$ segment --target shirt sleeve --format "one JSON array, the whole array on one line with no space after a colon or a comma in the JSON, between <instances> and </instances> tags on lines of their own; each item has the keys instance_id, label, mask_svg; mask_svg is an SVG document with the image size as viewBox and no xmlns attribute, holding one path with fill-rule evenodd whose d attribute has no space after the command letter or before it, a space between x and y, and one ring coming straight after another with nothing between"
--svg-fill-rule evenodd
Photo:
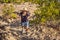
<instances>
[{"instance_id":1,"label":"shirt sleeve","mask_svg":"<svg viewBox=\"0 0 60 40\"><path fill-rule=\"evenodd\" d=\"M31 13L27 12L27 16L30 16L30 14Z\"/></svg>"},{"instance_id":2,"label":"shirt sleeve","mask_svg":"<svg viewBox=\"0 0 60 40\"><path fill-rule=\"evenodd\" d=\"M23 15L22 14L22 12L20 12L19 16Z\"/></svg>"}]
</instances>

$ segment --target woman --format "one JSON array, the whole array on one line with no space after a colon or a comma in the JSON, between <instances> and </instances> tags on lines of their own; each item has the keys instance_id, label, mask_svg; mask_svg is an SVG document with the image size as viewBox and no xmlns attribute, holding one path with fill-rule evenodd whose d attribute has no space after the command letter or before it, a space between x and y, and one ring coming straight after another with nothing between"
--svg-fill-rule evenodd
<instances>
[{"instance_id":1,"label":"woman","mask_svg":"<svg viewBox=\"0 0 60 40\"><path fill-rule=\"evenodd\" d=\"M29 28L29 19L28 21L30 14L28 10L27 12L27 8L24 8L20 14L21 18L21 26L22 26L24 30L23 31L24 34L25 32L25 31L26 30L26 32L27 32Z\"/></svg>"}]
</instances>

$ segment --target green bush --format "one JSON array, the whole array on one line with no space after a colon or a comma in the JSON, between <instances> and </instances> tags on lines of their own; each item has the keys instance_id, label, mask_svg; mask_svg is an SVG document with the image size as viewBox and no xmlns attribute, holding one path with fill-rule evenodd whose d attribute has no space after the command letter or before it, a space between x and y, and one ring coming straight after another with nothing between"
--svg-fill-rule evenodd
<instances>
[{"instance_id":1,"label":"green bush","mask_svg":"<svg viewBox=\"0 0 60 40\"><path fill-rule=\"evenodd\" d=\"M50 21L56 20L60 20L60 16L59 18L60 14L60 5L57 5L60 4L60 3L57 2L59 1L55 0L49 0L51 1L47 0L43 0L45 1L41 0L39 4L39 1L35 0L40 6L39 5L38 9L34 12L36 17L35 20L36 23L45 22L49 21L52 20Z\"/></svg>"},{"instance_id":2,"label":"green bush","mask_svg":"<svg viewBox=\"0 0 60 40\"><path fill-rule=\"evenodd\" d=\"M16 18L17 15L12 12L14 12L14 8L12 4L11 5L5 4L3 8L3 13L4 15L2 16L10 16L12 18Z\"/></svg>"},{"instance_id":3,"label":"green bush","mask_svg":"<svg viewBox=\"0 0 60 40\"><path fill-rule=\"evenodd\" d=\"M11 18L15 18L13 19L17 18L17 15L13 13L9 15L11 15Z\"/></svg>"},{"instance_id":4,"label":"green bush","mask_svg":"<svg viewBox=\"0 0 60 40\"><path fill-rule=\"evenodd\" d=\"M25 1L23 0L0 0L0 3L19 3L19 4Z\"/></svg>"}]
</instances>

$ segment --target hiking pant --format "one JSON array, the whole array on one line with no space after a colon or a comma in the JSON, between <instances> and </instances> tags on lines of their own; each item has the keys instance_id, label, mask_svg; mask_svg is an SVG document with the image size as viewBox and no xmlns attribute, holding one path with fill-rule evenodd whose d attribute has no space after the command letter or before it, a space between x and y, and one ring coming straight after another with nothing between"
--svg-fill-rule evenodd
<instances>
[{"instance_id":1,"label":"hiking pant","mask_svg":"<svg viewBox=\"0 0 60 40\"><path fill-rule=\"evenodd\" d=\"M25 21L27 22L21 22L21 26L29 28L29 21Z\"/></svg>"}]
</instances>

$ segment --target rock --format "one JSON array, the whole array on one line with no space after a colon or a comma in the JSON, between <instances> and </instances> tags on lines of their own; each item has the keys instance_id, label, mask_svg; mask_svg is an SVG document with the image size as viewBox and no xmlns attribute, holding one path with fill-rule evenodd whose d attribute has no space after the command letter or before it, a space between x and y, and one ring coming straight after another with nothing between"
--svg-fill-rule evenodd
<instances>
[{"instance_id":1,"label":"rock","mask_svg":"<svg viewBox=\"0 0 60 40\"><path fill-rule=\"evenodd\" d=\"M44 39L45 40L51 40L49 36L45 36Z\"/></svg>"}]
</instances>

